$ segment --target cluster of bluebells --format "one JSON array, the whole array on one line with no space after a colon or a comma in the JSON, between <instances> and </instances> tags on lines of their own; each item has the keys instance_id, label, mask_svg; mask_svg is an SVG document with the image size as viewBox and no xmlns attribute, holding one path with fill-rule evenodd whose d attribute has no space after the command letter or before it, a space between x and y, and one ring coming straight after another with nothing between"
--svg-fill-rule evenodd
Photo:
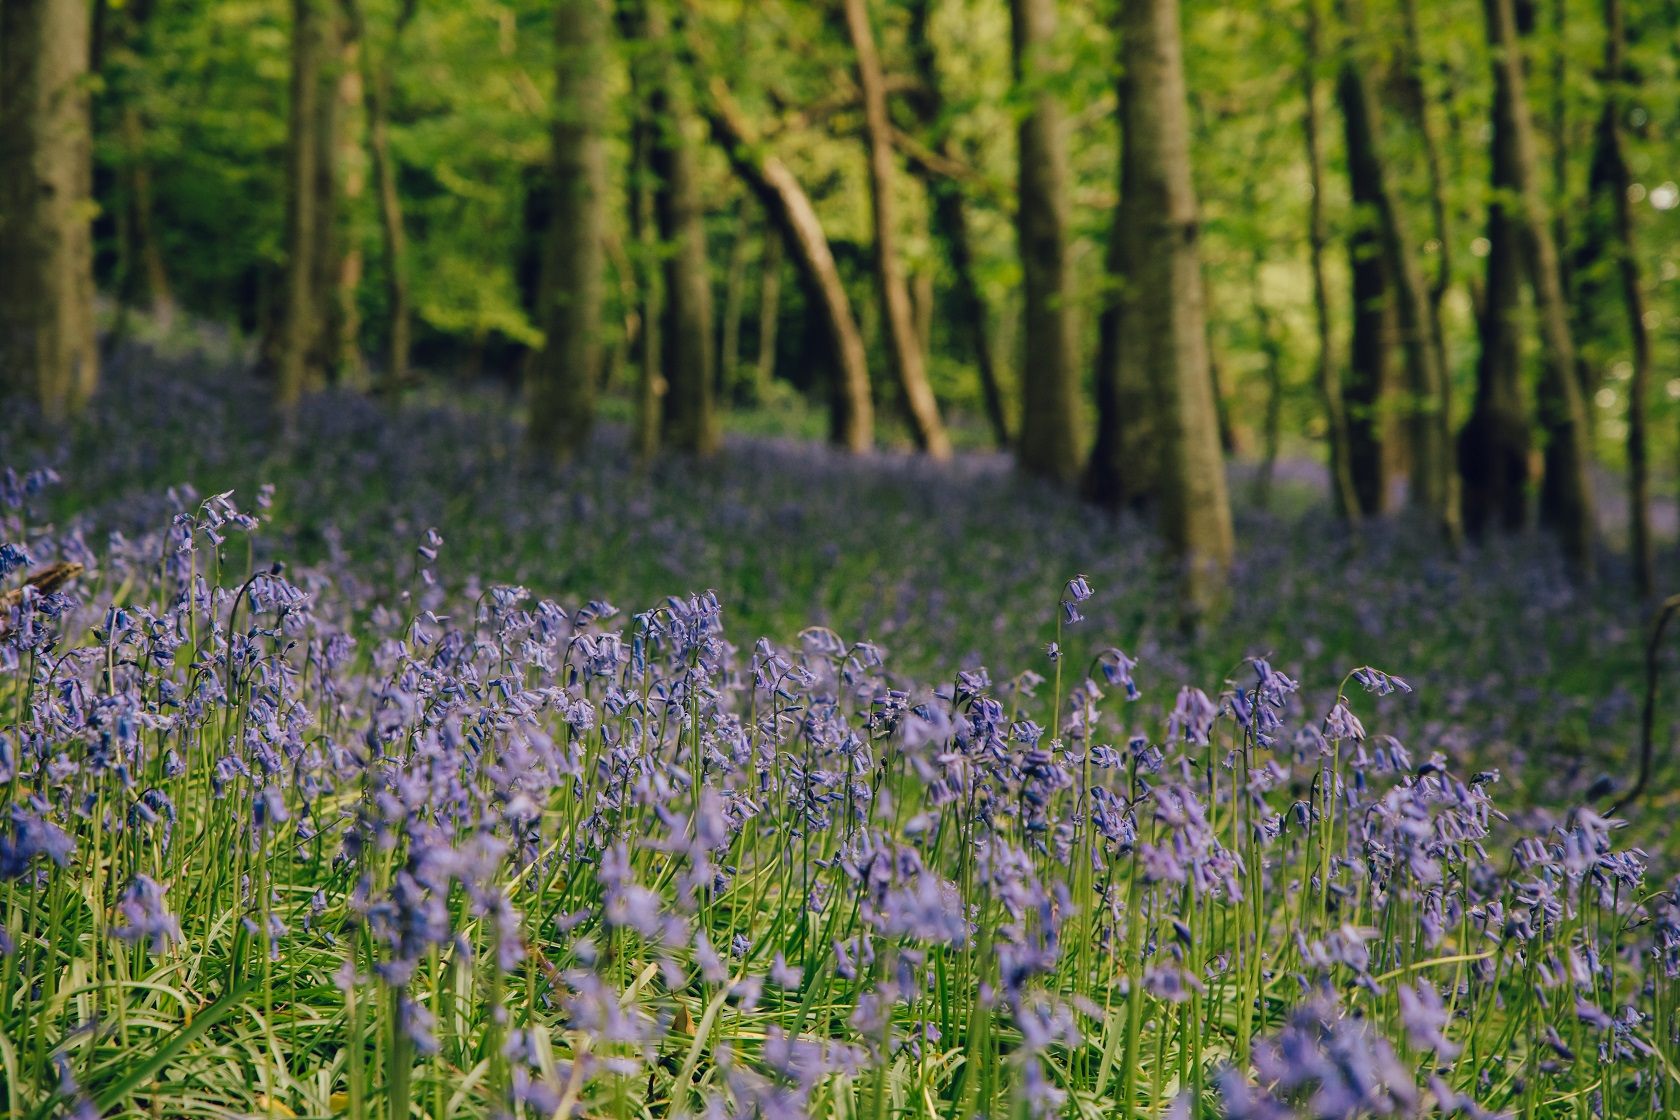
<instances>
[{"instance_id":1,"label":"cluster of bluebells","mask_svg":"<svg viewBox=\"0 0 1680 1120\"><path fill-rule=\"evenodd\" d=\"M737 648L715 593L674 596L636 613L449 572L449 534L411 525L405 578L380 582L332 547L320 563L272 562L263 523L286 492L170 493L165 524L89 543L25 515L46 484L6 479L7 588L55 560L82 565L78 581L49 595L17 594L0 621L0 828L6 1037L24 1042L18 1094L29 1110L110 1107L115 1084L142 1109L260 1109L261 1101L315 1114L371 1098L470 1115L696 1114L736 1117L1058 1114L1092 1102L1121 1114L1268 1116L1638 1113L1680 1105L1680 895L1646 875L1647 853L1614 843L1618 825L1582 807L1565 815L1501 813L1493 768L1468 773L1438 736L1407 746L1405 680L1366 666L1317 700L1267 658L1246 659L1230 679L1150 691L1137 658L1107 645L1082 664L1063 654L1096 625L1105 589L1079 575L1040 611L1058 642L1007 679L975 666L932 681L898 675L884 649L819 626ZM165 1075L122 1086L111 1065L188 1030L187 1008L199 1023ZM265 1013L308 1007L252 1046L247 1018L258 991ZM97 999L67 995L69 974Z\"/></svg>"}]
</instances>

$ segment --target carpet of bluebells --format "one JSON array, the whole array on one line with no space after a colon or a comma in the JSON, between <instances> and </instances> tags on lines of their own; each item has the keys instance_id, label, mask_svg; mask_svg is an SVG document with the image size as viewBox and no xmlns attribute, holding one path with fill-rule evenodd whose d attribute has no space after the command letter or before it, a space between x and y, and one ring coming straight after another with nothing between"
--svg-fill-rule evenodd
<instances>
[{"instance_id":1,"label":"carpet of bluebells","mask_svg":"<svg viewBox=\"0 0 1680 1120\"><path fill-rule=\"evenodd\" d=\"M1201 635L1180 634L1155 546L1139 524L1102 519L979 458L942 470L890 456L853 462L807 447L739 440L717 463L630 466L612 440L565 472L526 461L516 426L491 405L317 398L288 433L270 432L261 388L221 368L117 357L107 393L75 431L0 419L0 714L0 1064L7 1115L371 1117L1035 1117L1680 1116L1680 911L1666 774L1623 823L1597 813L1629 779L1641 615L1617 585L1572 590L1543 539L1504 541L1449 559L1401 523L1350 537L1321 512L1244 513L1231 608ZM44 593L24 581L53 565L70 578Z\"/></svg>"}]
</instances>

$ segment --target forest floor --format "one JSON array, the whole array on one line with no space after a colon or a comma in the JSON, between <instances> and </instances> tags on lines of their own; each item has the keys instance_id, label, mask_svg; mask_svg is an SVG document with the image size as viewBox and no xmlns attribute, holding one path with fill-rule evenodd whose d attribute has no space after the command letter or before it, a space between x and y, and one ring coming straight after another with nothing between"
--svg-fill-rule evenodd
<instances>
[{"instance_id":1,"label":"forest floor","mask_svg":"<svg viewBox=\"0 0 1680 1120\"><path fill-rule=\"evenodd\" d=\"M642 469L629 462L620 432L608 424L584 459L560 471L529 460L500 394L426 395L396 406L337 391L308 399L290 436L275 434L262 386L214 354L168 358L127 346L112 358L100 399L77 427L45 437L17 422L0 429L0 461L18 468L51 464L64 480L49 496L55 518L96 533L153 531L192 487L200 496L230 490L247 505L263 483L276 487L269 522L254 539L255 558L329 567L363 580L366 607L413 575L421 535L435 527L447 543L433 570L455 590L510 581L568 606L595 598L640 611L669 596L714 589L730 639L743 649L762 635L784 643L812 624L882 645L891 671L924 682L984 664L995 679L1054 672L1045 648L1057 638L1057 596L1068 577L1084 573L1097 594L1080 608L1087 621L1060 636L1073 664L1110 645L1140 659L1141 720L1171 706L1177 683L1194 680L1213 694L1244 657L1264 655L1302 682L1311 711L1353 666L1369 663L1407 678L1415 688L1387 726L1421 758L1438 747L1466 767L1505 767L1504 803L1565 805L1606 773L1626 779L1636 747L1642 623L1621 555L1607 552L1597 587L1572 588L1544 534L1494 540L1452 558L1403 517L1370 524L1356 540L1327 512L1319 466L1299 459L1280 463L1271 511L1253 508L1249 467L1232 468L1240 551L1228 611L1196 635L1181 634L1155 539L1140 521L1103 515L1071 497L1018 477L1004 455L969 452L943 468L897 452L852 459L811 441L732 434L714 462L667 459ZM1677 734L1659 710L1659 755Z\"/></svg>"}]
</instances>

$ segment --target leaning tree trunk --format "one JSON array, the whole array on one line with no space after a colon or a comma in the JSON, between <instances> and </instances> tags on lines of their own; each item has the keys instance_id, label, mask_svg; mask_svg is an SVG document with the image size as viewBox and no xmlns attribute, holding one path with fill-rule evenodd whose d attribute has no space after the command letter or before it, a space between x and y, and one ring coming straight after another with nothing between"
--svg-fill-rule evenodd
<instances>
[{"instance_id":1,"label":"leaning tree trunk","mask_svg":"<svg viewBox=\"0 0 1680 1120\"><path fill-rule=\"evenodd\" d=\"M50 418L60 418L82 407L97 387L99 368L94 317L91 219L91 115L86 79L89 59L89 6L72 0L7 0L0 4L0 397L33 398Z\"/></svg>"},{"instance_id":2,"label":"leaning tree trunk","mask_svg":"<svg viewBox=\"0 0 1680 1120\"><path fill-rule=\"evenodd\" d=\"M1118 385L1146 386L1155 490L1164 534L1182 568L1182 608L1190 619L1218 602L1233 553L1233 536L1208 353L1196 198L1191 178L1188 111L1177 0L1124 0L1120 16L1121 64L1125 76L1120 103L1122 135L1122 214L1117 261L1124 286L1120 294L1115 368L1099 372L1114 381L1103 399L1110 409L1099 420L1113 458L1093 462L1094 481L1111 500L1122 492L1117 484L1140 456L1115 434L1128 418L1114 412Z\"/></svg>"},{"instance_id":3,"label":"leaning tree trunk","mask_svg":"<svg viewBox=\"0 0 1680 1120\"><path fill-rule=\"evenodd\" d=\"M664 398L663 423L666 444L677 451L706 455L718 449L719 435L713 400L713 354L711 289L696 152L688 134L693 110L686 68L678 67L662 0L648 0L648 43L661 63L649 103L656 123L650 163L655 183L655 215L665 255L664 280L663 366L667 389Z\"/></svg>"},{"instance_id":4,"label":"leaning tree trunk","mask_svg":"<svg viewBox=\"0 0 1680 1120\"><path fill-rule=\"evenodd\" d=\"M603 124L607 115L607 97L600 59L608 49L609 14L604 0L560 0L556 12L556 105L552 134L554 189L547 250L547 305L541 310L546 342L533 370L530 437L534 446L555 461L567 461L587 444L593 425L601 358L600 336L605 248L607 173Z\"/></svg>"},{"instance_id":5,"label":"leaning tree trunk","mask_svg":"<svg viewBox=\"0 0 1680 1120\"><path fill-rule=\"evenodd\" d=\"M410 356L411 322L409 286L406 270L406 237L389 134L390 93L394 66L402 33L414 16L418 0L405 0L395 21L385 56L375 65L361 0L342 0L356 38L361 44L362 87L368 139L382 232L381 253L390 323L385 363L384 388L391 392L407 381Z\"/></svg>"},{"instance_id":6,"label":"leaning tree trunk","mask_svg":"<svg viewBox=\"0 0 1680 1120\"><path fill-rule=\"evenodd\" d=\"M897 244L893 196L894 161L884 79L876 49L866 0L844 0L845 17L855 56L859 81L863 96L864 132L868 153L875 240L875 265L888 353L917 446L935 459L949 459L952 449L938 411L915 327L914 313Z\"/></svg>"},{"instance_id":7,"label":"leaning tree trunk","mask_svg":"<svg viewBox=\"0 0 1680 1120\"><path fill-rule=\"evenodd\" d=\"M281 409L290 412L302 397L310 380L311 345L317 325L313 288L316 223L317 101L320 95L317 0L293 0L292 49L286 179L287 207L284 239L286 256L279 337L277 399Z\"/></svg>"},{"instance_id":8,"label":"leaning tree trunk","mask_svg":"<svg viewBox=\"0 0 1680 1120\"><path fill-rule=\"evenodd\" d=\"M1380 515L1388 512L1391 481L1397 461L1403 459L1396 401L1399 391L1392 362L1400 337L1392 268L1380 232L1384 170L1365 100L1367 92L1352 57L1343 57L1336 86L1343 117L1351 197L1357 212L1348 240L1353 319L1349 377L1344 391L1349 413L1350 471L1361 514Z\"/></svg>"},{"instance_id":9,"label":"leaning tree trunk","mask_svg":"<svg viewBox=\"0 0 1680 1120\"><path fill-rule=\"evenodd\" d=\"M1319 139L1318 70L1321 54L1322 0L1307 0L1307 22L1305 36L1305 63L1303 71L1304 126L1309 168L1308 232L1317 337L1316 378L1325 412L1332 488L1338 512L1354 526L1359 522L1361 504L1354 483L1349 425L1342 386L1336 370L1327 285L1324 268L1324 250L1329 238L1323 204L1323 158Z\"/></svg>"},{"instance_id":10,"label":"leaning tree trunk","mask_svg":"<svg viewBox=\"0 0 1680 1120\"><path fill-rule=\"evenodd\" d=\"M1369 163L1355 175L1368 177L1374 185L1376 216L1393 288L1406 385L1411 401L1406 411L1405 424L1410 462L1410 503L1433 523L1449 544L1457 541L1460 532L1450 435L1450 406L1447 381L1436 352L1427 287L1413 245L1404 209L1380 152L1381 126L1378 107L1368 87L1371 64L1358 0L1343 0L1349 19L1343 74L1344 107L1371 141L1363 154Z\"/></svg>"},{"instance_id":11,"label":"leaning tree trunk","mask_svg":"<svg viewBox=\"0 0 1680 1120\"><path fill-rule=\"evenodd\" d=\"M1568 312L1562 289L1557 251L1538 181L1535 137L1527 100L1523 65L1511 0L1484 0L1489 40L1494 56L1496 127L1509 135L1512 174L1526 267L1534 294L1542 338L1541 419L1547 433L1546 478L1542 496L1542 519L1559 533L1567 562L1577 580L1591 581L1594 571L1595 513L1590 481L1590 434L1584 403L1576 375Z\"/></svg>"},{"instance_id":12,"label":"leaning tree trunk","mask_svg":"<svg viewBox=\"0 0 1680 1120\"><path fill-rule=\"evenodd\" d=\"M1023 274L1025 362L1022 367L1022 414L1017 456L1024 471L1064 484L1074 482L1081 468L1080 392L1076 344L1072 332L1071 307L1074 299L1067 261L1066 143L1062 107L1046 84L1057 17L1056 0L1011 0L1012 54L1015 81L1022 87L1030 106L1019 127L1017 228Z\"/></svg>"},{"instance_id":13,"label":"leaning tree trunk","mask_svg":"<svg viewBox=\"0 0 1680 1120\"><path fill-rule=\"evenodd\" d=\"M1652 359L1650 335L1645 323L1645 303L1634 237L1632 206L1629 194L1631 176L1625 155L1621 124L1627 105L1627 67L1625 57L1625 19L1622 0L1604 0L1603 12L1606 26L1605 77L1609 90L1597 127L1594 180L1602 180L1614 213L1615 254L1632 347L1633 371L1628 387L1629 397L1627 446L1631 545L1636 587L1641 598L1651 598L1655 589L1655 560L1650 515L1647 415Z\"/></svg>"},{"instance_id":14,"label":"leaning tree trunk","mask_svg":"<svg viewBox=\"0 0 1680 1120\"><path fill-rule=\"evenodd\" d=\"M737 175L758 195L785 245L790 246L807 288L827 328L836 362L831 428L831 441L853 452L863 453L873 446L873 415L866 351L823 227L807 195L791 172L775 155L762 150L724 82L713 78L704 110L714 138L724 151Z\"/></svg>"}]
</instances>

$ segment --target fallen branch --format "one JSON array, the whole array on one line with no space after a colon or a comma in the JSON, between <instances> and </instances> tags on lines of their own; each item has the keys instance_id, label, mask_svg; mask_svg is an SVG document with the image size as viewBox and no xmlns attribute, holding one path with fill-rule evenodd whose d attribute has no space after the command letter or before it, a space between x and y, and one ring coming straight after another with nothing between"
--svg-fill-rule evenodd
<instances>
[{"instance_id":1,"label":"fallen branch","mask_svg":"<svg viewBox=\"0 0 1680 1120\"><path fill-rule=\"evenodd\" d=\"M0 635L7 633L11 626L12 611L22 605L27 591L33 589L40 596L49 595L84 571L84 565L78 562L60 561L29 575L22 585L0 595Z\"/></svg>"},{"instance_id":2,"label":"fallen branch","mask_svg":"<svg viewBox=\"0 0 1680 1120\"><path fill-rule=\"evenodd\" d=\"M1646 680L1641 726L1640 759L1638 779L1632 789L1609 808L1606 815L1612 816L1639 797L1648 785L1653 759L1654 719L1662 639L1669 621L1680 608L1680 595L1674 595L1664 601L1655 621L1646 649Z\"/></svg>"}]
</instances>

